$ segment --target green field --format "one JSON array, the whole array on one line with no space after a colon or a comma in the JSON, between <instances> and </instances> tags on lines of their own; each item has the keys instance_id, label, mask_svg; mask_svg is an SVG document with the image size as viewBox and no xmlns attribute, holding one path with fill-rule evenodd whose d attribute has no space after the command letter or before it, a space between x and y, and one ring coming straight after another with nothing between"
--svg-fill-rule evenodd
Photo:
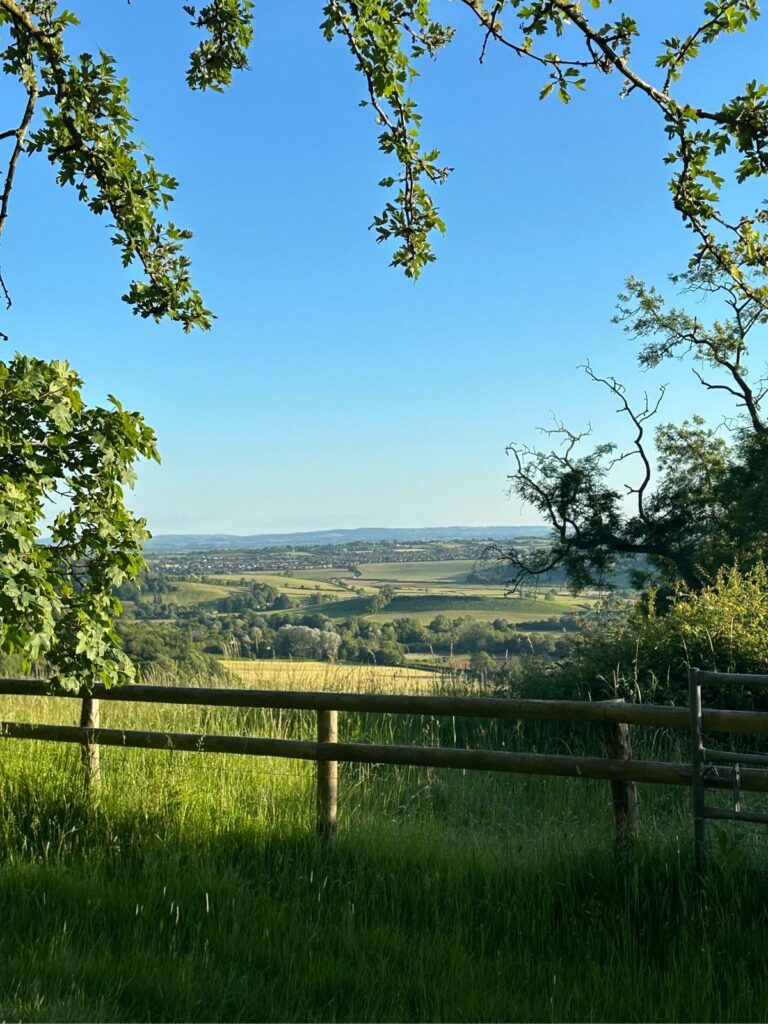
<instances>
[{"instance_id":1,"label":"green field","mask_svg":"<svg viewBox=\"0 0 768 1024\"><path fill-rule=\"evenodd\" d=\"M399 581L408 582L415 581L436 582L440 581L465 583L468 573L472 572L475 565L473 560L456 560L406 562L366 563L358 566L364 580L370 579L388 581Z\"/></svg>"},{"instance_id":2,"label":"green field","mask_svg":"<svg viewBox=\"0 0 768 1024\"><path fill-rule=\"evenodd\" d=\"M395 597L382 612L369 617L377 621L384 621L403 616L413 617L423 622L430 622L437 614L444 614L450 617L467 616L483 620L502 619L512 623L530 620L555 619L568 612L577 611L582 605L577 601L569 599L559 599L555 601L534 600L517 598L490 597L474 594L428 594L424 595L404 595Z\"/></svg>"},{"instance_id":3,"label":"green field","mask_svg":"<svg viewBox=\"0 0 768 1024\"><path fill-rule=\"evenodd\" d=\"M617 860L610 848L609 785L598 782L396 767L340 766L340 838L333 848L314 837L314 770L311 763L216 755L103 749L103 788L93 800L84 798L78 752L73 746L5 740L0 747L0 1009L1 1019L33 1021L629 1021L764 1020L768 1006L766 835L730 826L713 829L711 871L698 892L691 868L691 799L685 789L649 786L642 790L642 840L636 851ZM480 720L363 716L341 715L342 737L351 740L600 753L600 738L584 728L504 727ZM312 714L106 704L102 706L104 726L311 738ZM76 701L0 699L4 719L77 721ZM667 737L637 735L636 755L681 759L686 750Z\"/></svg>"},{"instance_id":4,"label":"green field","mask_svg":"<svg viewBox=\"0 0 768 1024\"><path fill-rule=\"evenodd\" d=\"M583 610L594 599L587 597L576 598L551 590L551 599L545 600L546 589L538 596L509 596L501 585L466 584L464 580L474 564L470 559L445 561L370 563L359 566L365 575L357 579L349 579L346 586L331 582L331 578L340 579L341 569L308 570L300 576L258 571L228 575L216 574L211 578L232 581L258 581L273 587L300 605L307 605L313 596L321 596L326 599L323 604L311 609L333 620L364 616L383 622L407 615L427 624L439 613L453 618L464 616L481 620L504 619L513 624L533 619L553 619L567 613ZM208 605L220 598L233 596L241 588L207 583L179 582L172 593L161 595L161 601L187 606L195 604ZM370 615L368 598L386 584L394 589L395 597L380 613ZM152 594L144 594L142 601L153 601ZM350 590L353 586L362 596ZM265 614L284 614L280 611Z\"/></svg>"},{"instance_id":5,"label":"green field","mask_svg":"<svg viewBox=\"0 0 768 1024\"><path fill-rule=\"evenodd\" d=\"M346 569L336 568L324 568L320 569L301 569L302 577L308 580L332 583L336 579L347 577L349 574Z\"/></svg>"},{"instance_id":6,"label":"green field","mask_svg":"<svg viewBox=\"0 0 768 1024\"><path fill-rule=\"evenodd\" d=\"M174 582L172 591L158 595L158 600L163 603L174 604L185 607L201 604L209 604L219 599L231 596L238 591L230 586L220 586L213 584L182 581L184 582ZM142 603L150 603L154 601L155 595L147 592L140 592L140 599Z\"/></svg>"},{"instance_id":7,"label":"green field","mask_svg":"<svg viewBox=\"0 0 768 1024\"><path fill-rule=\"evenodd\" d=\"M216 574L211 578L234 580L243 579L247 582L259 582L273 587L290 596L308 596L316 592L345 595L349 592L345 588L324 580L316 579L310 576L287 576L280 574L256 571L257 572L228 575L224 574Z\"/></svg>"}]
</instances>

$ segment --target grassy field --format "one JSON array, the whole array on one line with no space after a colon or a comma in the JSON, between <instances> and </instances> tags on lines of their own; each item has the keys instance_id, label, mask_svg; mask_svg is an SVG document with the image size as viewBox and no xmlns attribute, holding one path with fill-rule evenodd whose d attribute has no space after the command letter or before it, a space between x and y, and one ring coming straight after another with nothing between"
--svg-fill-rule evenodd
<instances>
[{"instance_id":1,"label":"grassy field","mask_svg":"<svg viewBox=\"0 0 768 1024\"><path fill-rule=\"evenodd\" d=\"M260 582L275 588L291 597L299 598L303 597L308 598L314 593L320 593L343 597L349 593L347 589L329 581L317 579L307 576L298 577L258 571L250 573L238 573L233 575L221 574L212 575L212 579L221 579L236 580L243 579L247 582Z\"/></svg>"},{"instance_id":2,"label":"grassy field","mask_svg":"<svg viewBox=\"0 0 768 1024\"><path fill-rule=\"evenodd\" d=\"M439 561L399 562L377 563L365 563L358 566L363 580L370 579L389 581L423 581L428 582L437 581L466 583L466 578L475 566L475 561L454 559Z\"/></svg>"},{"instance_id":3,"label":"grassy field","mask_svg":"<svg viewBox=\"0 0 768 1024\"><path fill-rule=\"evenodd\" d=\"M212 584L182 581L173 584L174 588L172 591L159 595L159 599L162 603L175 604L186 607L201 604L209 604L219 599L233 596L237 591L229 586L220 586ZM140 596L140 600L144 603L153 603L154 595L144 591Z\"/></svg>"},{"instance_id":4,"label":"grassy field","mask_svg":"<svg viewBox=\"0 0 768 1024\"><path fill-rule=\"evenodd\" d=\"M309 763L200 754L103 749L103 787L93 799L84 799L76 747L4 740L0 751L0 1019L29 1021L401 1021L629 1021L764 1020L768 1011L768 879L764 831L714 829L712 867L699 895L692 882L689 793L651 785L642 791L643 840L635 853L616 860L610 849L609 789L606 783L374 766L340 766L340 838L333 848L314 839L313 766ZM502 726L488 722L342 715L341 734L347 739L600 753L599 737L583 729ZM104 705L104 725L292 737L312 736L314 719L306 713ZM4 719L76 721L75 701L0 698ZM678 757L683 753L669 738L637 734L637 756Z\"/></svg>"},{"instance_id":5,"label":"grassy field","mask_svg":"<svg viewBox=\"0 0 768 1024\"><path fill-rule=\"evenodd\" d=\"M332 581L344 572L337 569L308 570L304 576L290 576L260 571L233 575L215 574L212 579L259 581L274 587L300 605L309 607L332 619L366 616L381 622L406 615L428 624L439 613L453 618L463 616L484 620L499 618L515 623L532 619L553 618L583 609L593 601L593 597L574 597L554 590L542 592L539 596L508 596L504 587L498 585L468 584L464 580L474 564L471 560L458 560L385 563L370 563L360 566L365 576L349 581L346 587ZM195 604L209 605L219 598L235 596L241 588L207 583L181 582L175 584L175 591L161 596L162 601L187 606ZM368 599L386 583L394 589L396 596L382 612L370 616ZM313 597L325 598L319 607L308 604ZM144 602L154 600L150 593L142 596ZM362 595L351 592L349 586L354 586ZM282 610L265 614L284 614Z\"/></svg>"},{"instance_id":6,"label":"grassy field","mask_svg":"<svg viewBox=\"0 0 768 1024\"><path fill-rule=\"evenodd\" d=\"M392 692L431 693L441 686L441 679L433 673L407 667L364 665L343 665L312 661L292 661L276 659L250 660L233 660L221 659L220 664L250 687L269 689L326 690L350 692Z\"/></svg>"},{"instance_id":7,"label":"grassy field","mask_svg":"<svg viewBox=\"0 0 768 1024\"><path fill-rule=\"evenodd\" d=\"M490 597L474 594L436 594L397 595L381 613L369 614L369 601L365 598L353 598L320 606L320 610L326 617L340 619L364 615L376 621L385 621L400 617L412 617L424 622L430 622L436 615L443 614L453 618L460 616L469 616L485 620L504 619L512 623L535 619L555 619L569 611L576 610L578 603L566 600L553 602L501 597Z\"/></svg>"}]
</instances>

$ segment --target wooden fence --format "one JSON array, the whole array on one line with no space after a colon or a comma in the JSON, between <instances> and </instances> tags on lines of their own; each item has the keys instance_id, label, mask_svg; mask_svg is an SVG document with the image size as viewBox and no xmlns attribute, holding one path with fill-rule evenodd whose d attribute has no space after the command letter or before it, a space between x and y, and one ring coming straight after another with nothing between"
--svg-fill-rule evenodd
<instances>
[{"instance_id":1,"label":"wooden fence","mask_svg":"<svg viewBox=\"0 0 768 1024\"><path fill-rule=\"evenodd\" d=\"M694 725L690 708L606 701L536 700L495 698L313 692L136 685L106 689L97 685L90 694L52 693L45 682L8 679L0 681L0 695L49 696L83 700L80 727L0 721L0 737L81 744L87 776L93 784L99 780L98 746L110 746L299 759L317 762L318 833L328 839L335 834L337 813L337 766L339 762L388 764L597 779L611 782L616 844L633 841L638 828L635 783L649 783L691 787L694 780L692 765L632 759L628 729L630 725L690 731L697 738L696 728L718 733L768 736L768 712L702 709ZM527 720L596 723L605 726L608 757L599 757L342 742L338 737L339 712L444 716L520 721ZM100 700L200 706L310 710L317 713L317 741L99 728L98 709ZM768 792L768 771L734 765L706 781L710 788L733 789L733 772L738 772L740 791ZM745 677L699 672L698 681L768 682L768 677Z\"/></svg>"}]
</instances>

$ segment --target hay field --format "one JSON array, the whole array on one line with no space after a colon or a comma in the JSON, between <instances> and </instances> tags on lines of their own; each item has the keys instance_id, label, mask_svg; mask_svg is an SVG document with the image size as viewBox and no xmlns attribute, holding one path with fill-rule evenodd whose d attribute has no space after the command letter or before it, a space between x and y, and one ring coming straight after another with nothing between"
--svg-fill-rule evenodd
<instances>
[{"instance_id":1,"label":"hay field","mask_svg":"<svg viewBox=\"0 0 768 1024\"><path fill-rule=\"evenodd\" d=\"M219 664L251 688L286 690L317 690L341 692L385 692L426 694L444 692L444 680L439 674L403 666L354 665L323 662L273 659L254 660L234 659L222 659Z\"/></svg>"}]
</instances>

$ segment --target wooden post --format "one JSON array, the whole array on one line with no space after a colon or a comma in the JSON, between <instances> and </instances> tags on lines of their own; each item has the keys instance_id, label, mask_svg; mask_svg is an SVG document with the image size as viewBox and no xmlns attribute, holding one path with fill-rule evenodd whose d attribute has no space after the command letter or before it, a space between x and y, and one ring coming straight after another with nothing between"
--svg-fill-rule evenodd
<instances>
[{"instance_id":1,"label":"wooden post","mask_svg":"<svg viewBox=\"0 0 768 1024\"><path fill-rule=\"evenodd\" d=\"M626 850L636 843L639 833L639 810L636 782L614 779L611 784L612 807L614 828L613 841L615 850ZM628 724L613 722L606 725L605 734L605 744L609 758L624 761L632 760L632 754Z\"/></svg>"},{"instance_id":2,"label":"wooden post","mask_svg":"<svg viewBox=\"0 0 768 1024\"><path fill-rule=\"evenodd\" d=\"M81 757L84 769L85 785L88 790L98 788L101 782L100 765L100 753L98 744L85 741L82 746ZM99 728L100 719L99 700L94 698L84 698L82 702L80 722L80 726L84 728Z\"/></svg>"},{"instance_id":3,"label":"wooden post","mask_svg":"<svg viewBox=\"0 0 768 1024\"><path fill-rule=\"evenodd\" d=\"M705 802L705 790L703 768L703 740L701 687L698 669L689 669L689 688L692 778L692 794L694 825L694 851L695 867L698 873L704 868L706 831Z\"/></svg>"},{"instance_id":4,"label":"wooden post","mask_svg":"<svg viewBox=\"0 0 768 1024\"><path fill-rule=\"evenodd\" d=\"M332 761L317 761L317 832L319 837L325 840L332 840L336 837L337 821L338 762ZM338 712L334 710L318 710L317 715L317 743L334 743L338 741Z\"/></svg>"}]
</instances>

